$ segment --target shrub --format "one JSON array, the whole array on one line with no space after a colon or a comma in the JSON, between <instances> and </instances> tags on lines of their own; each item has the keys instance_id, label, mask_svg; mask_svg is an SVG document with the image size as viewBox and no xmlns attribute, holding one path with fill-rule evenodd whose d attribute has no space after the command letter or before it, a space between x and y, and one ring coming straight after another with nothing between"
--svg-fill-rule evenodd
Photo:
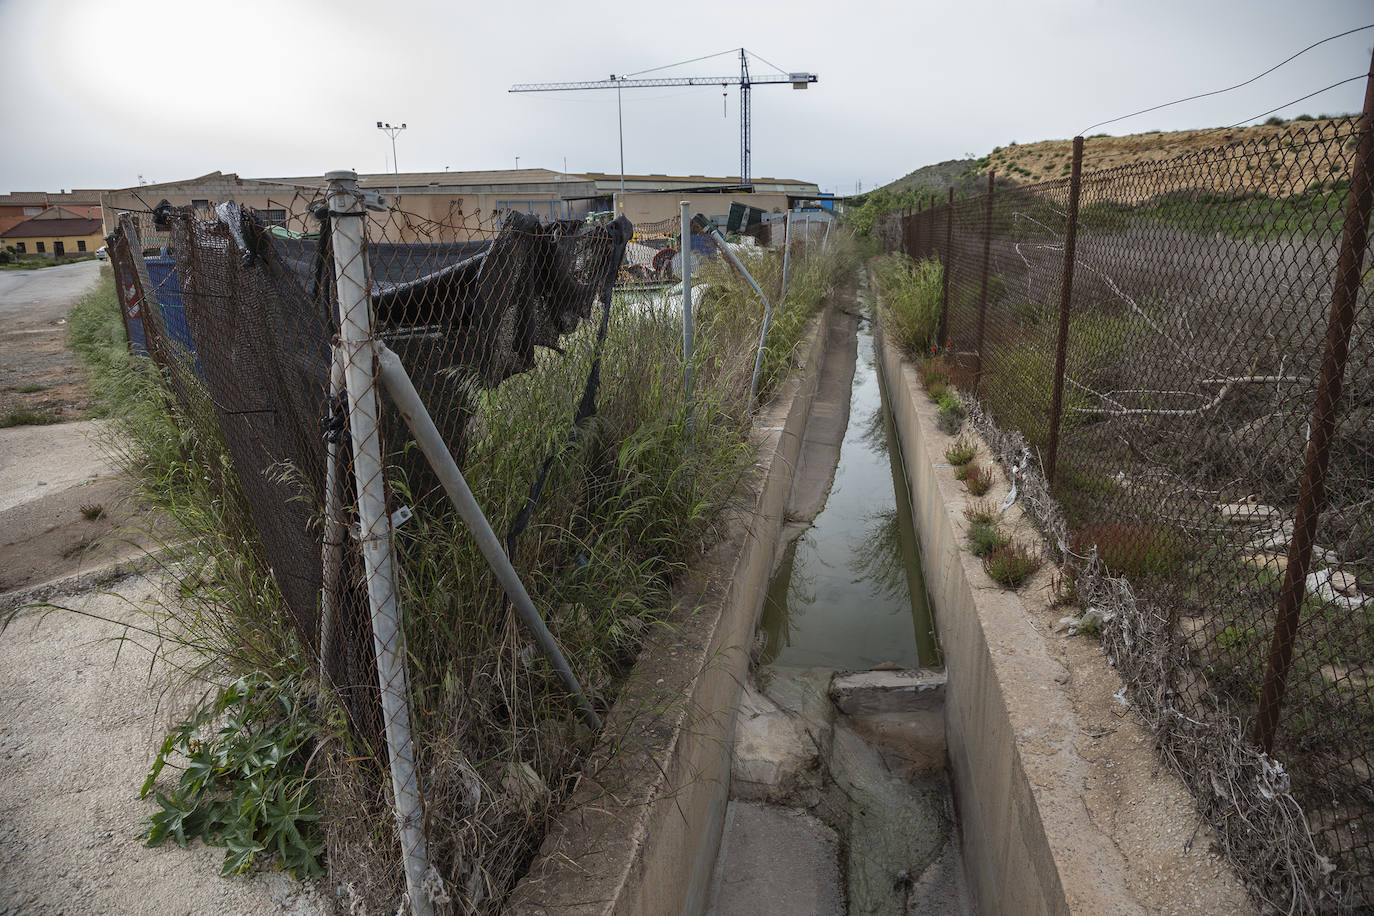
<instances>
[{"instance_id":1,"label":"shrub","mask_svg":"<svg viewBox=\"0 0 1374 916\"><path fill-rule=\"evenodd\" d=\"M1012 539L1001 530L995 522L975 522L970 526L967 537L970 550L975 556L986 557L994 552L1010 545Z\"/></svg>"},{"instance_id":2,"label":"shrub","mask_svg":"<svg viewBox=\"0 0 1374 916\"><path fill-rule=\"evenodd\" d=\"M973 496L983 496L991 489L993 478L993 471L989 468L985 468L975 464L969 464L964 480L965 486Z\"/></svg>"},{"instance_id":3,"label":"shrub","mask_svg":"<svg viewBox=\"0 0 1374 916\"><path fill-rule=\"evenodd\" d=\"M1131 578L1168 575L1178 570L1186 558L1185 546L1177 530L1159 524L1127 521L1112 521L1088 525L1079 530L1072 539L1072 552L1082 556L1095 545L1100 559L1113 574Z\"/></svg>"},{"instance_id":4,"label":"shrub","mask_svg":"<svg viewBox=\"0 0 1374 916\"><path fill-rule=\"evenodd\" d=\"M937 424L942 431L951 435L957 433L966 418L967 412L962 401L955 392L946 390L938 400L939 412Z\"/></svg>"},{"instance_id":5,"label":"shrub","mask_svg":"<svg viewBox=\"0 0 1374 916\"><path fill-rule=\"evenodd\" d=\"M982 559L985 570L992 579L1005 588L1016 590L1039 569L1042 562L1039 556L1020 543L1010 543L994 550Z\"/></svg>"},{"instance_id":6,"label":"shrub","mask_svg":"<svg viewBox=\"0 0 1374 916\"><path fill-rule=\"evenodd\" d=\"M972 524L991 524L996 522L1000 514L989 500L979 499L969 503L964 510L965 518Z\"/></svg>"},{"instance_id":7,"label":"shrub","mask_svg":"<svg viewBox=\"0 0 1374 916\"><path fill-rule=\"evenodd\" d=\"M956 466L967 465L976 455L976 446L970 439L962 438L946 449L945 456L950 464Z\"/></svg>"},{"instance_id":8,"label":"shrub","mask_svg":"<svg viewBox=\"0 0 1374 916\"><path fill-rule=\"evenodd\" d=\"M928 259L918 262L903 254L893 254L874 260L872 267L873 275L879 294L878 307L884 330L903 352L912 356L929 352L939 326L941 311L942 266L938 260Z\"/></svg>"}]
</instances>

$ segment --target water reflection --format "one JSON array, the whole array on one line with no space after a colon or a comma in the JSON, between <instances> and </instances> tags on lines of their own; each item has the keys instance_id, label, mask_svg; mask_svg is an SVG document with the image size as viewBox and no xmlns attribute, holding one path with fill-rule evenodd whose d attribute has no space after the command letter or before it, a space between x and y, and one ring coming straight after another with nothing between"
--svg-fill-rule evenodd
<instances>
[{"instance_id":1,"label":"water reflection","mask_svg":"<svg viewBox=\"0 0 1374 916\"><path fill-rule=\"evenodd\" d=\"M788 546L766 596L763 620L766 641L761 663L862 669L888 662L907 667L940 665L940 658L929 611L899 449L896 445L872 354L872 335L861 325L858 336L859 359L851 395L851 412L830 497L810 528Z\"/></svg>"}]
</instances>

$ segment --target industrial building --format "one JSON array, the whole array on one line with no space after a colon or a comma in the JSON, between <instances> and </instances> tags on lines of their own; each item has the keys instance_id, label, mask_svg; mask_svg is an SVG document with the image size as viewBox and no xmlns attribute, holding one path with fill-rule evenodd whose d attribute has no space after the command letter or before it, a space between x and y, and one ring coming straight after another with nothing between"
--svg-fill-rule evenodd
<instances>
[{"instance_id":1,"label":"industrial building","mask_svg":"<svg viewBox=\"0 0 1374 916\"><path fill-rule=\"evenodd\" d=\"M736 201L772 214L821 197L816 183L788 179L754 178L751 189L738 186L738 179L702 176L624 175L617 173L566 173L536 168L517 170L360 174L359 187L385 195L401 219L372 217L371 237L391 241L413 241L431 237L434 226L491 227L504 211L527 212L544 219L580 219L593 212L620 211L636 224L657 222L677 217L682 199L703 215L724 217ZM217 201L233 200L258 212L265 220L285 224L304 213L307 205L324 187L323 177L246 178L217 171L191 179L112 190L101 194L106 233L112 231L121 211L147 212L164 199L175 206L198 206L210 210ZM299 221L287 227L307 232L312 228Z\"/></svg>"}]
</instances>

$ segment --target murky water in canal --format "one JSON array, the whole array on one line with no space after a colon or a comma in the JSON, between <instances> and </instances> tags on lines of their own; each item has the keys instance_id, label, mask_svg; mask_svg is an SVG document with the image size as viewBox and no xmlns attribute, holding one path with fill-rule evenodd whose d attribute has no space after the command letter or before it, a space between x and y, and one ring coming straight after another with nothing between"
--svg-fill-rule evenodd
<instances>
[{"instance_id":1,"label":"murky water in canal","mask_svg":"<svg viewBox=\"0 0 1374 916\"><path fill-rule=\"evenodd\" d=\"M762 625L768 637L761 664L804 667L869 668L888 662L904 667L938 667L941 663L925 587L898 442L886 404L868 322L861 322L858 332L858 360L851 392L850 415L830 495L811 527L789 545L769 588Z\"/></svg>"}]
</instances>

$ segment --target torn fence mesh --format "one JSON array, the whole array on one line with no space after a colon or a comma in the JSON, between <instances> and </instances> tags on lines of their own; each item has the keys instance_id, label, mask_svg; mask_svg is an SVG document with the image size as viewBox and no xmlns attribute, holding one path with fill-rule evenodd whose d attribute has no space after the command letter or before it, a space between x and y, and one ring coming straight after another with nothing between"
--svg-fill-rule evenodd
<instances>
[{"instance_id":1,"label":"torn fence mesh","mask_svg":"<svg viewBox=\"0 0 1374 916\"><path fill-rule=\"evenodd\" d=\"M192 208L159 208L159 215L169 226L191 334L204 374L204 387L252 517L264 566L270 569L295 629L306 645L317 646L326 434L341 437L343 427L328 397L332 339L339 333L326 210L316 209L320 238L279 238L245 208L230 204L217 207L215 220L201 219ZM534 367L536 346L557 349L560 336L576 330L598 300L607 303L632 228L625 218L590 228L574 221L546 222L513 212L482 241L372 244L367 247L376 334L401 357L454 455L462 462L464 429L475 393ZM345 555L327 669L344 694L355 723L364 734L381 734L372 697L376 683L360 556L352 539ZM401 457L413 500L441 497L426 465ZM408 438L395 411L384 411L383 437L395 447ZM354 484L346 471L338 481L340 505L350 505ZM178 389L184 411L194 419L199 407Z\"/></svg>"}]
</instances>

